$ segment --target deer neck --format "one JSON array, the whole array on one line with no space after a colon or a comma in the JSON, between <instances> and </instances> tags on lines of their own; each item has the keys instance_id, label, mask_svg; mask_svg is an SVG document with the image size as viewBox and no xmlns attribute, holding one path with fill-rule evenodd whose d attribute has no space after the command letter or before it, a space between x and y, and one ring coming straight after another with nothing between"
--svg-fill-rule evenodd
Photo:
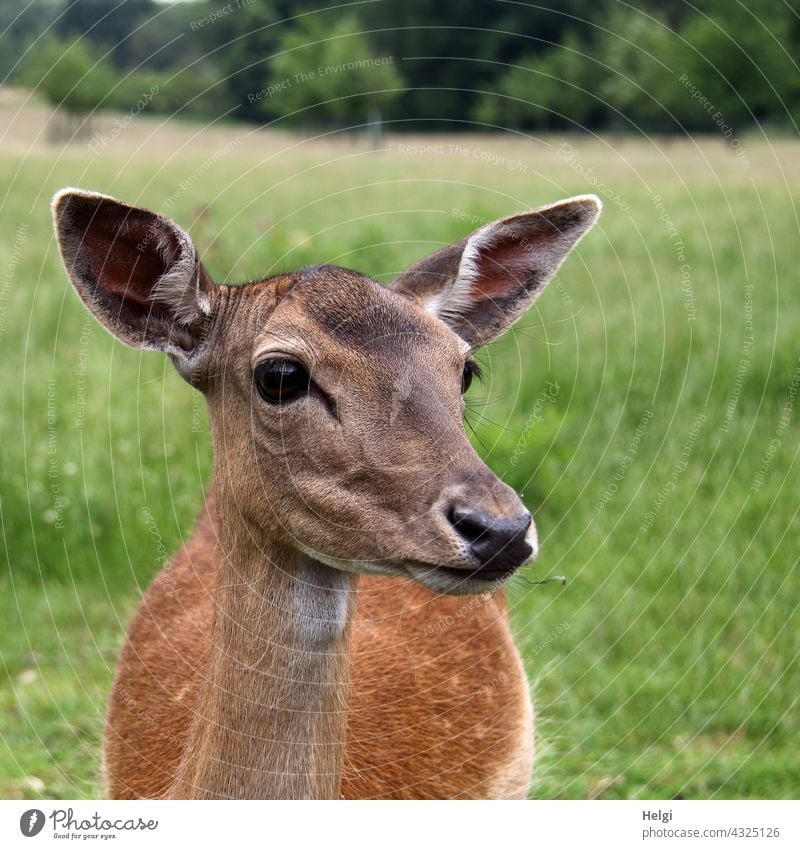
<instances>
[{"instance_id":1,"label":"deer neck","mask_svg":"<svg viewBox=\"0 0 800 849\"><path fill-rule=\"evenodd\" d=\"M218 489L216 498L218 534L215 607L208 661L190 736L172 795L182 798L321 799L339 797L346 726L346 699L349 680L349 638L358 577L327 566L267 539L260 529L245 522L233 496Z\"/></svg>"}]
</instances>

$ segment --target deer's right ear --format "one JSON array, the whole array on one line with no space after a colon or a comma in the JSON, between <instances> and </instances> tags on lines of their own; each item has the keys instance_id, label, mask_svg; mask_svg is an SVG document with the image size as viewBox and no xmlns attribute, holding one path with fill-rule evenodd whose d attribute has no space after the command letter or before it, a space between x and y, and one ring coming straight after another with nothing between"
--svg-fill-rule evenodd
<instances>
[{"instance_id":1,"label":"deer's right ear","mask_svg":"<svg viewBox=\"0 0 800 849\"><path fill-rule=\"evenodd\" d=\"M138 348L163 351L179 358L189 358L203 337L204 319L211 313L210 295L213 284L197 258L197 253L188 234L173 222L147 210L127 205L107 196L74 189L64 189L55 195L52 205L55 229L62 257L71 280L83 301L106 328L125 343Z\"/></svg>"}]
</instances>

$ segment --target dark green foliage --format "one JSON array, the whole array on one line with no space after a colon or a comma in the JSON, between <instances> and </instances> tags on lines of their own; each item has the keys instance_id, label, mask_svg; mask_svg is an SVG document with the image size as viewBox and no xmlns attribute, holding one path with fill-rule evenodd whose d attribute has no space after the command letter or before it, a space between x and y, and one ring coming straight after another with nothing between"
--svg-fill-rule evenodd
<instances>
[{"instance_id":1,"label":"dark green foliage","mask_svg":"<svg viewBox=\"0 0 800 849\"><path fill-rule=\"evenodd\" d=\"M203 20L204 16L213 15L220 6L209 2L192 5L195 28L190 30L190 38L195 39L218 71L221 81L220 98L217 108L248 120L261 120L259 104L250 102L248 95L261 90L267 85L270 75L269 60L276 51L280 35L290 25L278 23L286 17L268 0L253 0L248 4L207 24Z\"/></svg>"},{"instance_id":2,"label":"dark green foliage","mask_svg":"<svg viewBox=\"0 0 800 849\"><path fill-rule=\"evenodd\" d=\"M257 93L267 116L274 117L288 116L302 123L336 124L361 123L371 115L382 111L398 95L402 81L394 65L394 56L376 55L354 17L344 17L329 25L320 18L310 16L300 20L296 29L288 31L281 41L281 51L271 63L272 76L266 88Z\"/></svg>"},{"instance_id":3,"label":"dark green foliage","mask_svg":"<svg viewBox=\"0 0 800 849\"><path fill-rule=\"evenodd\" d=\"M67 113L84 114L100 107L108 99L116 81L105 59L86 42L64 42L52 37L47 37L40 42L35 52L30 53L23 65L22 79L44 97L50 105Z\"/></svg>"},{"instance_id":4,"label":"dark green foliage","mask_svg":"<svg viewBox=\"0 0 800 849\"><path fill-rule=\"evenodd\" d=\"M401 128L468 129L476 124L504 128L620 130L648 132L720 132L730 141L748 127L767 123L793 130L800 111L800 73L795 63L800 27L797 4L760 0L748 3L707 0L691 5L683 1L566 0L548 5L472 0L447 0L433 5L425 0L379 0L342 9L331 2L327 8L302 0L205 0L169 4L146 0L125 0L111 5L104 0L42 0L34 17L20 0L8 0L0 11L0 28L9 27L0 47L0 72L25 85L31 80L20 71L20 57L27 48L40 66L48 56L36 41L46 29L66 46L76 41L87 54L106 56L107 63L123 80L144 71L160 74L173 93L154 99L153 111L203 114L212 119L230 116L258 122L290 119L294 124L342 126L377 111ZM267 98L258 94L305 69L357 60L363 56L392 59L381 66L323 77ZM111 92L102 105L117 105L115 82L105 78Z\"/></svg>"}]
</instances>

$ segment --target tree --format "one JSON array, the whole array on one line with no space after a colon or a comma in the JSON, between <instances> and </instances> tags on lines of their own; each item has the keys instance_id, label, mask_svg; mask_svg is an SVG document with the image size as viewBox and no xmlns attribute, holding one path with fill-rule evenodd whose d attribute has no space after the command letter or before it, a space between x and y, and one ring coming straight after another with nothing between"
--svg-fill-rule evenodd
<instances>
[{"instance_id":1,"label":"tree","mask_svg":"<svg viewBox=\"0 0 800 849\"><path fill-rule=\"evenodd\" d=\"M786 122L800 95L800 82L795 64L797 53L793 31L797 24L795 13L784 3L777 3L772 0L751 0L746 5L718 0L705 0L705 15L696 12L687 22L682 34L694 49L688 57L686 73L727 127L733 128L756 121L774 120ZM718 121L712 115L705 125L712 128L711 120Z\"/></svg>"},{"instance_id":2,"label":"tree","mask_svg":"<svg viewBox=\"0 0 800 849\"><path fill-rule=\"evenodd\" d=\"M426 121L424 128L431 129L430 121L453 122L456 129L467 129L470 116L483 114L487 99L478 92L495 89L499 79L507 74L509 65L536 66L539 60L552 46L560 43L569 31L579 35L591 29L591 20L602 16L605 3L594 0L561 0L557 3L491 2L484 0L401 0L385 0L359 6L359 19L378 52L394 56L407 82L407 88L388 109L389 117ZM497 122L507 123L501 115ZM514 109L511 102L504 105Z\"/></svg>"},{"instance_id":3,"label":"tree","mask_svg":"<svg viewBox=\"0 0 800 849\"><path fill-rule=\"evenodd\" d=\"M155 71L172 71L192 65L197 60L202 60L205 52L204 45L196 36L197 31L192 29L192 24L196 25L198 16L205 13L205 5L185 2L157 4L157 13L141 20L126 41L127 68L134 67ZM214 3L218 7L225 3Z\"/></svg>"},{"instance_id":4,"label":"tree","mask_svg":"<svg viewBox=\"0 0 800 849\"><path fill-rule=\"evenodd\" d=\"M214 1L191 5L195 15L195 28L190 30L189 37L201 45L208 60L216 66L221 83L215 98L217 115L226 112L241 119L259 121L263 116L260 102L251 100L250 96L262 89L270 72L269 59L276 49L280 31L292 25L288 23L278 24L289 15L274 0L253 0L234 8L233 12L219 16L212 24L205 24L209 17L225 6Z\"/></svg>"},{"instance_id":5,"label":"tree","mask_svg":"<svg viewBox=\"0 0 800 849\"><path fill-rule=\"evenodd\" d=\"M68 139L88 131L88 119L92 112L105 103L114 85L114 76L107 64L83 41L63 42L53 36L40 42L35 51L29 53L22 79L50 104L56 111L55 122L51 125L54 138Z\"/></svg>"},{"instance_id":6,"label":"tree","mask_svg":"<svg viewBox=\"0 0 800 849\"><path fill-rule=\"evenodd\" d=\"M394 57L376 55L354 18L346 17L331 25L330 20L319 16L306 16L282 37L279 50L272 63L270 80L259 98L267 115L294 116L308 123L341 125L347 122L360 122L381 111L399 92L403 82L394 65Z\"/></svg>"},{"instance_id":7,"label":"tree","mask_svg":"<svg viewBox=\"0 0 800 849\"><path fill-rule=\"evenodd\" d=\"M48 32L61 10L61 0L40 0L35 5L26 0L1 0L0 5L0 84L6 84L9 80L16 81L22 70L19 64L27 46L42 32Z\"/></svg>"},{"instance_id":8,"label":"tree","mask_svg":"<svg viewBox=\"0 0 800 849\"><path fill-rule=\"evenodd\" d=\"M609 17L604 31L593 48L594 55L608 65L603 80L597 88L599 96L609 108L606 122L615 123L625 130L633 128L643 131L675 131L687 123L691 126L693 115L691 96L680 78L685 72L689 49L679 34L673 31L656 11L649 14L616 7Z\"/></svg>"},{"instance_id":9,"label":"tree","mask_svg":"<svg viewBox=\"0 0 800 849\"><path fill-rule=\"evenodd\" d=\"M495 92L488 92L480 101L474 113L477 120L500 127L576 128L591 125L603 111L603 105L594 93L604 73L602 65L595 64L575 34L566 34L563 44L552 48L544 54L524 58L520 65L511 68L495 82Z\"/></svg>"},{"instance_id":10,"label":"tree","mask_svg":"<svg viewBox=\"0 0 800 849\"><path fill-rule=\"evenodd\" d=\"M218 78L215 71L206 63L199 63L190 67L179 69L172 68L160 73L146 72L132 76L126 86L128 94L126 110L148 91L157 91L148 107L151 111L179 117L204 116L218 117Z\"/></svg>"},{"instance_id":11,"label":"tree","mask_svg":"<svg viewBox=\"0 0 800 849\"><path fill-rule=\"evenodd\" d=\"M152 0L127 0L111 3L106 0L72 0L66 3L56 25L58 34L64 39L87 41L109 53L110 62L119 70L133 67L131 49L132 39L142 23L167 11Z\"/></svg>"}]
</instances>

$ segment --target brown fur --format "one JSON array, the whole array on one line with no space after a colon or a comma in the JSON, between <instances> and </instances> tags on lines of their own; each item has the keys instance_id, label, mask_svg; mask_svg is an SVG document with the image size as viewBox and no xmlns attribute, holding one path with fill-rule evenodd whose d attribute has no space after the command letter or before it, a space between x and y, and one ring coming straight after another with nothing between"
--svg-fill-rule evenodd
<instances>
[{"instance_id":1,"label":"brown fur","mask_svg":"<svg viewBox=\"0 0 800 849\"><path fill-rule=\"evenodd\" d=\"M345 763L341 793L344 798L523 798L527 795L533 756L533 728L527 682L508 625L503 592L484 597L440 596L406 579L361 577L353 631ZM148 591L130 629L121 659L110 705L104 745L105 784L110 798L158 798L169 794L183 752L208 657L214 578L210 555L216 540L212 508L204 512L195 534L171 565L159 574Z\"/></svg>"}]
</instances>

